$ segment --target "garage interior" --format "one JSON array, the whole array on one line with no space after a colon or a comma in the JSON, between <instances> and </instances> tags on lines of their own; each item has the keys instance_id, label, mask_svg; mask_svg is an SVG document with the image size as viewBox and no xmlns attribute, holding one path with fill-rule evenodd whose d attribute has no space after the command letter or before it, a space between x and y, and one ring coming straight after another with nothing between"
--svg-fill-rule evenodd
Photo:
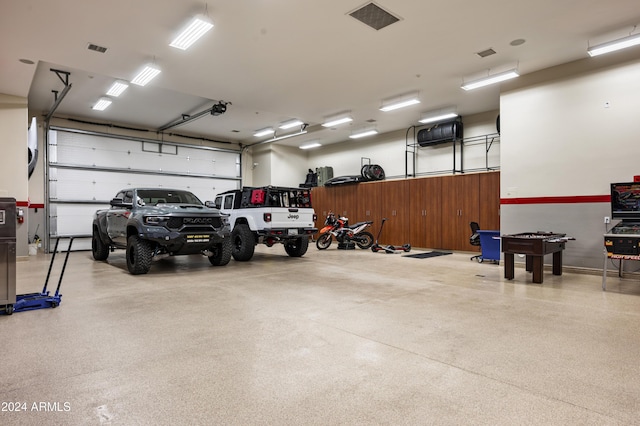
<instances>
[{"instance_id":1,"label":"garage interior","mask_svg":"<svg viewBox=\"0 0 640 426\"><path fill-rule=\"evenodd\" d=\"M2 424L240 424L636 424L640 403L639 342L640 282L637 261L609 259L602 241L618 221L612 217L610 183L640 180L638 164L640 46L595 57L590 52L618 40L637 41L638 5L631 0L522 3L494 0L482 4L399 1L250 2L154 0L104 2L7 0L0 21L0 196L17 199L15 283L17 294L39 292L50 271L49 291L55 292L68 237L75 237L60 287L61 306L0 316L0 332L6 347L0 371ZM385 172L383 180L311 189L319 229L330 210L355 221L373 220L372 233L388 218L380 239L384 244L411 244L411 253L316 248L313 239L303 257L288 257L281 246L258 245L253 260L214 267L200 254L156 259L147 275L129 275L124 250L115 250L104 263L91 258L91 216L123 188L137 186L186 188L207 202L221 192L246 186L299 186L308 172L332 168L334 176L350 178L374 164ZM498 261L477 261L484 249L470 243L472 221L483 231L505 236L525 232L555 232L569 236L558 275L550 255L541 259L533 273L524 254L497 252ZM424 120L451 111L464 133L434 144L421 143L417 133L439 127ZM187 51L169 45L175 33L195 15L215 25ZM484 78L514 72L517 78L474 90L462 87ZM144 87L131 82L143 64L162 71ZM417 100L417 104L385 112L392 101ZM105 94L115 82L129 86L120 96ZM52 250L59 237L63 246L50 272ZM0 261L1 278L13 270ZM0 258L5 256L3 235L0 231ZM421 259L410 255L447 253ZM374 135L352 138L365 130Z\"/></svg>"},{"instance_id":2,"label":"garage interior","mask_svg":"<svg viewBox=\"0 0 640 426\"><path fill-rule=\"evenodd\" d=\"M465 252L425 259L360 250L311 250L300 259L284 256L282 248L259 246L254 260L213 269L203 256L176 257L158 261L149 275L135 276L127 274L124 253L113 253L108 263L94 262L89 252L73 252L68 263L61 307L0 317L4 338L10 342L2 362L3 401L29 401L28 412L2 413L8 424L138 424L339 424L633 424L637 416L637 396L640 392L635 355L640 349L640 330L637 326L639 286L636 281L609 280L609 291L602 293L599 276L565 271L562 276L547 275L543 285L533 284L524 268L517 268L515 281L504 280L501 265L471 261ZM19 289L37 292L49 265L45 255L18 264ZM60 412L30 411L33 401L58 402Z\"/></svg>"}]
</instances>

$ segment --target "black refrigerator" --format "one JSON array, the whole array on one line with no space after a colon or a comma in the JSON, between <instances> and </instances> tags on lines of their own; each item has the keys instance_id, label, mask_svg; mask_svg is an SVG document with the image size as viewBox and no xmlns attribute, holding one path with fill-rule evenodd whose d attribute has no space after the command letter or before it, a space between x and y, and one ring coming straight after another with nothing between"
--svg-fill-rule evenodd
<instances>
[{"instance_id":1,"label":"black refrigerator","mask_svg":"<svg viewBox=\"0 0 640 426\"><path fill-rule=\"evenodd\" d=\"M13 306L16 302L16 224L17 220L16 213L16 200L13 198L8 198L0 197L0 309L4 309L8 313L13 312Z\"/></svg>"}]
</instances>

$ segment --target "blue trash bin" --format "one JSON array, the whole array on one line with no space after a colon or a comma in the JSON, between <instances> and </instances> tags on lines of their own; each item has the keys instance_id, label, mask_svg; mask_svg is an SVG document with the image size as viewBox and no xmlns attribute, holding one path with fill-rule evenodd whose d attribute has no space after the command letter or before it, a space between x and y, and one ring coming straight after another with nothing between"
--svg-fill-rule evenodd
<instances>
[{"instance_id":1,"label":"blue trash bin","mask_svg":"<svg viewBox=\"0 0 640 426\"><path fill-rule=\"evenodd\" d=\"M498 263L500 260L500 231L494 230L477 230L480 237L481 250L482 254L478 260L481 262L485 260L497 261Z\"/></svg>"}]
</instances>

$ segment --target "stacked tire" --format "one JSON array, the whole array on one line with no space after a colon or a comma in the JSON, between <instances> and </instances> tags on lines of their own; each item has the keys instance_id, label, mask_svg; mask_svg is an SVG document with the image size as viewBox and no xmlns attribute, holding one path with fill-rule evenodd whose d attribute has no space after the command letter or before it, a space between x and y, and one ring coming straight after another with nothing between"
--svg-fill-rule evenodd
<instances>
[{"instance_id":1,"label":"stacked tire","mask_svg":"<svg viewBox=\"0 0 640 426\"><path fill-rule=\"evenodd\" d=\"M361 175L365 181L377 181L385 179L385 173L381 166L374 164L364 165L361 169Z\"/></svg>"}]
</instances>

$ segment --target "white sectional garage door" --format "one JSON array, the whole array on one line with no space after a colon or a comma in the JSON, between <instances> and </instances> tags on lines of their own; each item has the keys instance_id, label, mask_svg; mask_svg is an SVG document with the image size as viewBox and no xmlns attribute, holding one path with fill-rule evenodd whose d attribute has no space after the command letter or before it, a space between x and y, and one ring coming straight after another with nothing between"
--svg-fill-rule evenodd
<instances>
[{"instance_id":1,"label":"white sectional garage door","mask_svg":"<svg viewBox=\"0 0 640 426\"><path fill-rule=\"evenodd\" d=\"M213 200L218 193L239 188L241 184L240 151L139 139L131 139L110 135L71 129L52 127L49 133L48 170L48 207L50 248L57 236L86 236L91 234L93 214L97 209L109 207L109 202L119 190L129 187L160 187L190 190L203 201ZM73 244L73 250L90 249L90 238L78 238Z\"/></svg>"}]
</instances>

